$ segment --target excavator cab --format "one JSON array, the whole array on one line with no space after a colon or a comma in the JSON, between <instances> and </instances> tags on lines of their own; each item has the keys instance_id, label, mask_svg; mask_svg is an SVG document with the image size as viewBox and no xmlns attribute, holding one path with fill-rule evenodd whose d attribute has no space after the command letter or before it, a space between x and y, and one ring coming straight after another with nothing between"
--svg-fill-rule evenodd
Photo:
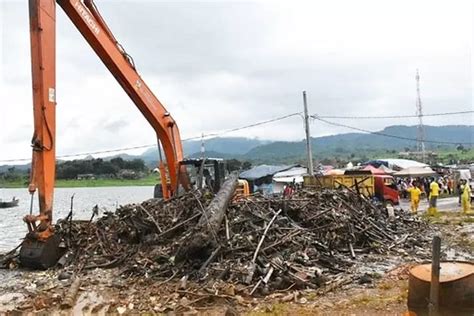
<instances>
[{"instance_id":1,"label":"excavator cab","mask_svg":"<svg viewBox=\"0 0 474 316\"><path fill-rule=\"evenodd\" d=\"M220 158L189 158L191 159L186 159L180 162L180 165L185 165L190 182L191 187L195 189L207 189L216 194L225 180L227 173L225 161ZM156 184L154 191L154 198L163 198L162 184Z\"/></svg>"},{"instance_id":2,"label":"excavator cab","mask_svg":"<svg viewBox=\"0 0 474 316\"><path fill-rule=\"evenodd\" d=\"M214 193L216 193L220 190L221 186L225 180L226 176L226 165L224 160L219 158L201 158L197 159L187 159L183 160L181 164L186 166L192 187L198 189L206 189L206 188Z\"/></svg>"}]
</instances>

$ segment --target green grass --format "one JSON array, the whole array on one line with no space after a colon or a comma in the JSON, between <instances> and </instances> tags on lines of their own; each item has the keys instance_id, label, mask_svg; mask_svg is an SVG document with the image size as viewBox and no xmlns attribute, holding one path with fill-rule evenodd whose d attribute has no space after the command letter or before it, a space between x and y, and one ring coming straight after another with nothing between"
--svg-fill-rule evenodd
<instances>
[{"instance_id":1,"label":"green grass","mask_svg":"<svg viewBox=\"0 0 474 316\"><path fill-rule=\"evenodd\" d=\"M438 153L438 158L442 161L448 162L449 159L461 160L466 161L470 161L474 159L474 149L472 148L471 148L464 151L458 151L454 149L448 150L439 150Z\"/></svg>"},{"instance_id":2,"label":"green grass","mask_svg":"<svg viewBox=\"0 0 474 316\"><path fill-rule=\"evenodd\" d=\"M28 187L28 185L27 180L23 179L19 179L17 180L7 180L9 181L4 180L0 180L0 188L24 188Z\"/></svg>"},{"instance_id":3,"label":"green grass","mask_svg":"<svg viewBox=\"0 0 474 316\"><path fill-rule=\"evenodd\" d=\"M143 178L134 180L110 179L81 180L66 180L62 179L56 180L55 187L58 188L88 187L106 187L129 186L152 186L159 183L159 180L156 174L151 174ZM4 181L0 183L0 188L27 188L28 186L27 180L21 179L22 180L8 181L9 182Z\"/></svg>"}]
</instances>

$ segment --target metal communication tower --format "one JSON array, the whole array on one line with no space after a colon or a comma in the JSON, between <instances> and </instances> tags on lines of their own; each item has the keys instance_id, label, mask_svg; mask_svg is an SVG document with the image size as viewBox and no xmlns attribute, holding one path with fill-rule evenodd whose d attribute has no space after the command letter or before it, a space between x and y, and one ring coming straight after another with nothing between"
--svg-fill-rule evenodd
<instances>
[{"instance_id":1,"label":"metal communication tower","mask_svg":"<svg viewBox=\"0 0 474 316\"><path fill-rule=\"evenodd\" d=\"M202 133L201 138L201 146L200 151L201 155L201 159L204 159L205 153L205 148L204 137L204 133Z\"/></svg>"},{"instance_id":2,"label":"metal communication tower","mask_svg":"<svg viewBox=\"0 0 474 316\"><path fill-rule=\"evenodd\" d=\"M425 146L424 142L425 138L425 133L422 119L423 115L422 104L420 94L420 83L419 85L420 78L418 69L417 68L416 75L416 86L417 94L416 107L417 111L416 115L418 116L417 141L417 149L418 153L421 153L422 162L425 162Z\"/></svg>"}]
</instances>

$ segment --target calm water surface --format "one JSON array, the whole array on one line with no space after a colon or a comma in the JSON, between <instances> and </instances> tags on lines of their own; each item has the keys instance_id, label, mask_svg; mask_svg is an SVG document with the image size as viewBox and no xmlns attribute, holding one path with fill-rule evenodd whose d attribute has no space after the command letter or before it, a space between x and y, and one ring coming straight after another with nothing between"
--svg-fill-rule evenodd
<instances>
[{"instance_id":1,"label":"calm water surface","mask_svg":"<svg viewBox=\"0 0 474 316\"><path fill-rule=\"evenodd\" d=\"M92 207L97 204L100 209L100 217L105 210L110 211L116 210L117 206L132 203L136 203L153 197L153 186L141 186L139 187L109 187L87 188L59 188L55 189L53 218L55 223L59 219L65 217L69 213L71 196L75 193L74 200L74 219L89 219L92 213ZM29 214L30 204L30 196L26 188L20 189L0 189L0 199L9 200L14 196L20 199L19 207L0 209L0 253L7 251L18 245L27 232L27 228L22 219L24 215ZM38 213L38 203L37 196L35 194L33 215Z\"/></svg>"}]
</instances>

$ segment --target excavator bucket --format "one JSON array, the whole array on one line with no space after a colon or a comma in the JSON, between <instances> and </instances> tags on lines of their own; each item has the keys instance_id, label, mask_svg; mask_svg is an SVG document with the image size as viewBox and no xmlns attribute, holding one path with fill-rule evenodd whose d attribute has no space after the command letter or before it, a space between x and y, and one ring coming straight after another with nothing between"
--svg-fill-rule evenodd
<instances>
[{"instance_id":1,"label":"excavator bucket","mask_svg":"<svg viewBox=\"0 0 474 316\"><path fill-rule=\"evenodd\" d=\"M20 261L22 266L33 269L41 269L45 270L55 265L59 259L62 253L60 246L59 248L60 239L57 235L53 235L44 241L39 240L27 237L23 242L22 246L20 250Z\"/></svg>"}]
</instances>

